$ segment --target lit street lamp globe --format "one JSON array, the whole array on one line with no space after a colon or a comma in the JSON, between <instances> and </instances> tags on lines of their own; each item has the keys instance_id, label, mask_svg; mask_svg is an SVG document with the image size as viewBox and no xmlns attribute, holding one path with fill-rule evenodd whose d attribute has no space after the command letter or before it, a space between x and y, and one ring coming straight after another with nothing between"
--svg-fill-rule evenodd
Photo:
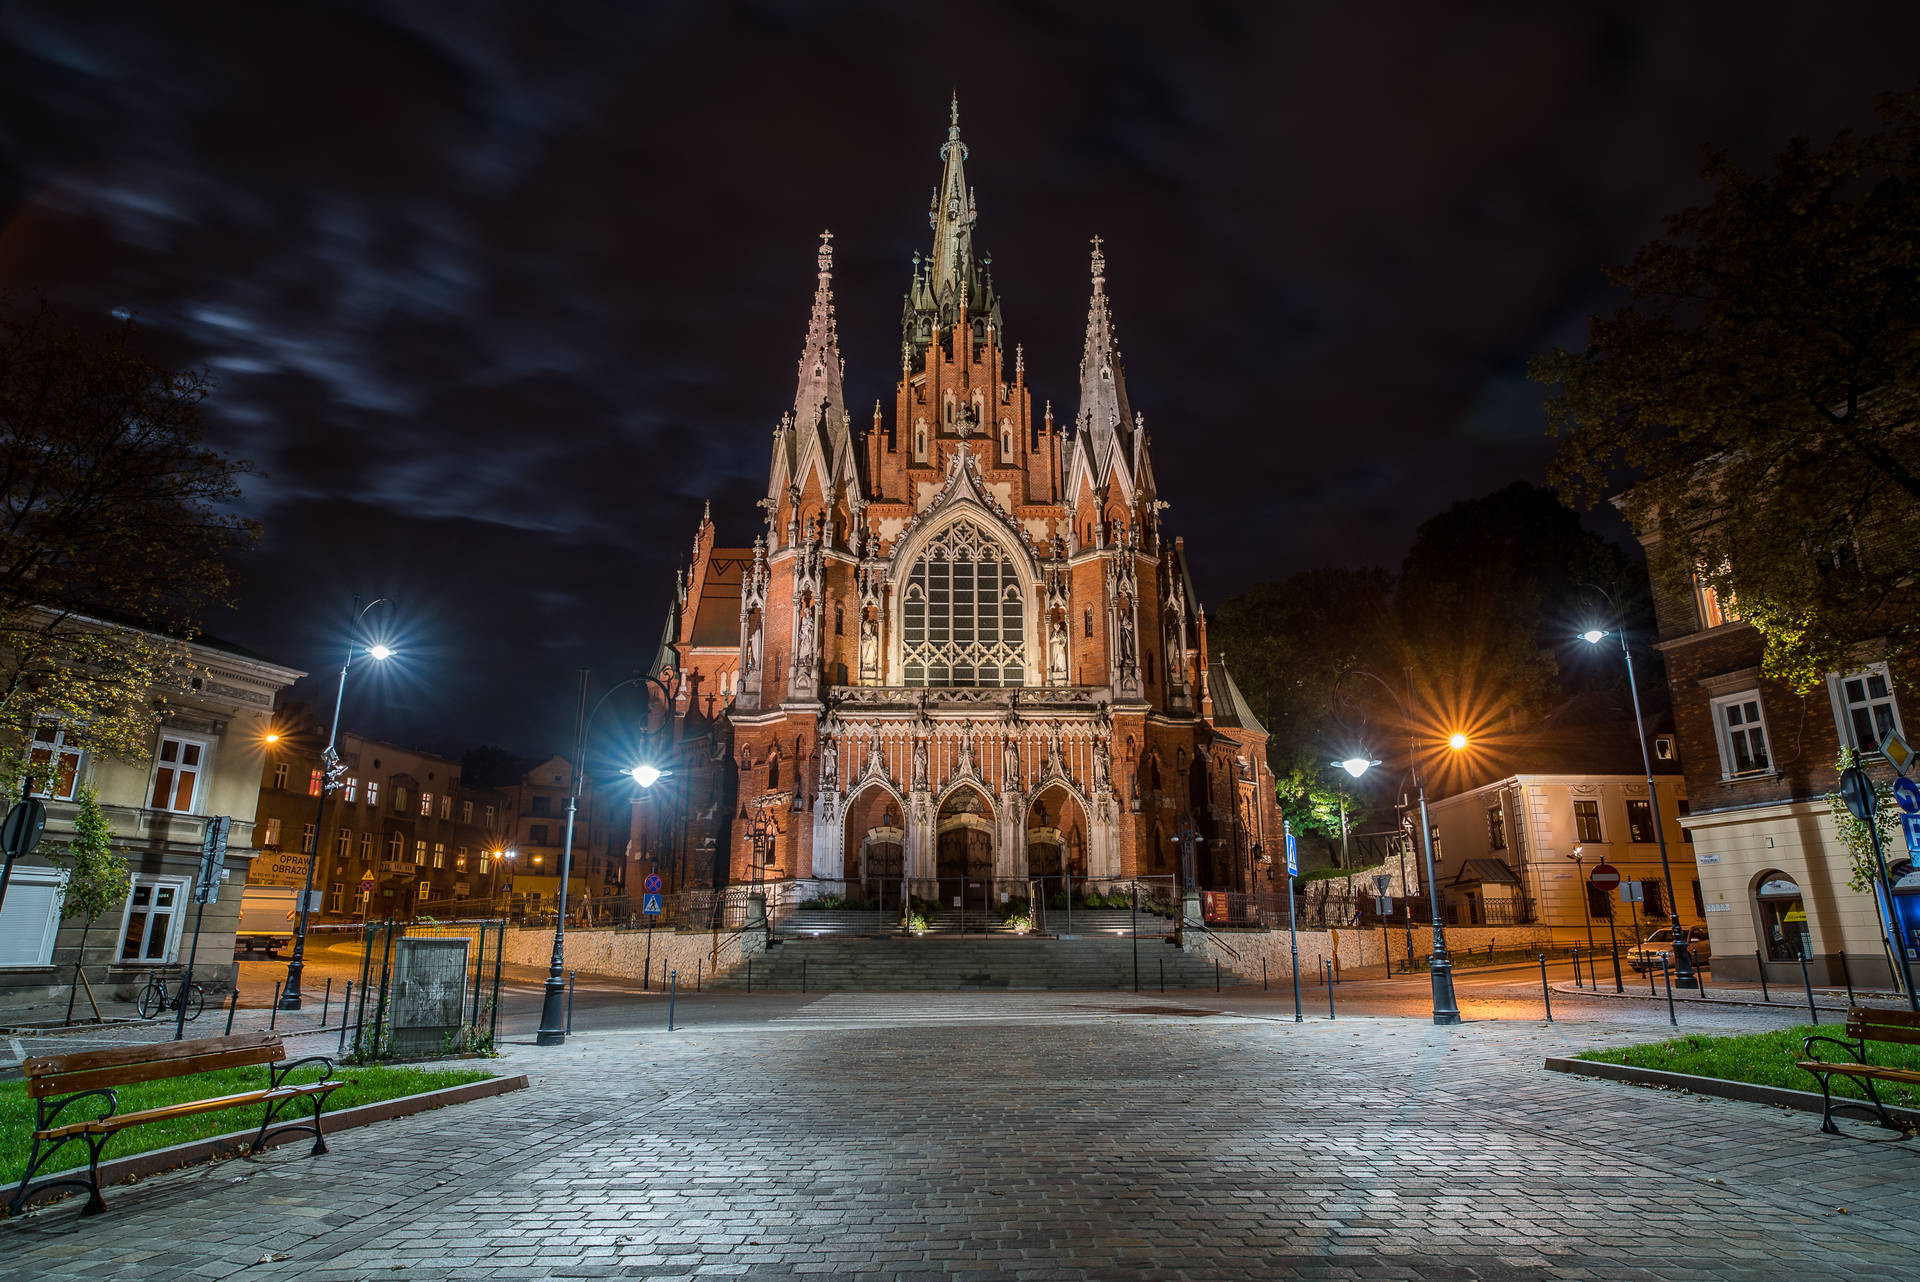
<instances>
[{"instance_id":1,"label":"lit street lamp globe","mask_svg":"<svg viewBox=\"0 0 1920 1282\"><path fill-rule=\"evenodd\" d=\"M642 764L634 767L628 772L638 785L642 787L650 787L662 777L662 772L654 766L647 764Z\"/></svg>"}]
</instances>

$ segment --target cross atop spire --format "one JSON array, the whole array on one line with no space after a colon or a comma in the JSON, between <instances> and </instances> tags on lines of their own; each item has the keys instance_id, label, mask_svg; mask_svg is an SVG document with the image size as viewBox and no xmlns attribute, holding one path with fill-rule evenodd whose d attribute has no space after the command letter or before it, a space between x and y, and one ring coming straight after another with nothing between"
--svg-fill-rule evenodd
<instances>
[{"instance_id":1,"label":"cross atop spire","mask_svg":"<svg viewBox=\"0 0 1920 1282\"><path fill-rule=\"evenodd\" d=\"M1104 239L1096 233L1090 240L1092 246L1091 261L1092 280L1097 290L1104 285L1104 273L1105 259L1100 247Z\"/></svg>"}]
</instances>

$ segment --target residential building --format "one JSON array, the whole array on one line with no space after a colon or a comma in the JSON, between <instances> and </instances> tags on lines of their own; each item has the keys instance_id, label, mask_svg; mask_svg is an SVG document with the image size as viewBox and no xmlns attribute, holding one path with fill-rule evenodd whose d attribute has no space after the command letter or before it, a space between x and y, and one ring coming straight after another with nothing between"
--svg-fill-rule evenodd
<instances>
[{"instance_id":1,"label":"residential building","mask_svg":"<svg viewBox=\"0 0 1920 1282\"><path fill-rule=\"evenodd\" d=\"M1761 673L1763 641L1732 600L1722 600L1700 575L1678 592L1658 573L1654 603L1692 811L1682 821L1691 836L1713 942L1716 975L1753 979L1764 964L1769 979L1797 983L1804 954L1814 983L1885 984L1894 972L1875 894L1852 888L1853 864L1832 818L1827 796L1837 787L1836 757L1843 745L1867 753L1869 772L1882 782L1893 773L1877 748L1888 730L1909 734L1893 671L1869 653L1850 672L1829 674L1823 686L1805 695ZM1905 879L1897 907L1907 966L1920 975L1920 888L1908 851L1887 850L1896 880ZM1659 564L1663 543L1657 525L1638 532L1651 561Z\"/></svg>"},{"instance_id":2,"label":"residential building","mask_svg":"<svg viewBox=\"0 0 1920 1282\"><path fill-rule=\"evenodd\" d=\"M493 853L505 849L511 833L510 800L502 791L465 787L457 760L346 732L339 737L340 783L327 799L322 819L319 803L327 727L302 705L289 705L275 721L278 738L267 755L258 783L261 856L254 866L253 883L300 887L306 879L309 855L317 854L312 884L321 894L321 920L474 916L492 913L508 878Z\"/></svg>"},{"instance_id":3,"label":"residential building","mask_svg":"<svg viewBox=\"0 0 1920 1282\"><path fill-rule=\"evenodd\" d=\"M511 868L511 897L515 912L549 912L559 900L561 862L565 847L569 797L573 776L571 764L563 756L553 756L527 769L518 783L505 788L508 840L516 855ZM624 859L616 872L604 857L596 857L594 813L595 793L591 779L585 779L572 837L573 860L568 885L569 902L578 907L584 897L588 902L621 892L614 888L624 882Z\"/></svg>"},{"instance_id":4,"label":"residential building","mask_svg":"<svg viewBox=\"0 0 1920 1282\"><path fill-rule=\"evenodd\" d=\"M276 695L304 674L231 645L205 638L182 645L194 672L185 690L154 692L165 704L145 760L108 759L70 750L57 720L36 726L29 750L58 762L46 797L47 827L37 852L16 864L0 913L0 1003L21 1006L65 995L83 932L80 919L61 920L63 875L45 857L71 839L77 789L91 782L110 825L114 850L127 860L134 881L122 910L105 915L85 931L87 974L96 991L132 997L153 969L185 961L198 931L195 977L213 993L230 989L240 891L256 853L258 785ZM226 880L202 915L191 902L207 821L216 815L230 818Z\"/></svg>"},{"instance_id":5,"label":"residential building","mask_svg":"<svg viewBox=\"0 0 1920 1282\"><path fill-rule=\"evenodd\" d=\"M1617 938L1624 948L1671 919L1658 839L1664 836L1683 923L1703 921L1704 903L1687 834L1681 824L1689 805L1674 735L1661 714L1648 729L1656 785L1650 794L1632 710L1624 695L1592 693L1574 697L1531 728L1470 746L1457 768L1465 787L1429 801L1437 877L1448 922L1461 925L1547 924L1568 943L1585 942L1590 926L1600 947ZM1603 862L1620 872L1620 890L1596 891L1586 879Z\"/></svg>"}]
</instances>

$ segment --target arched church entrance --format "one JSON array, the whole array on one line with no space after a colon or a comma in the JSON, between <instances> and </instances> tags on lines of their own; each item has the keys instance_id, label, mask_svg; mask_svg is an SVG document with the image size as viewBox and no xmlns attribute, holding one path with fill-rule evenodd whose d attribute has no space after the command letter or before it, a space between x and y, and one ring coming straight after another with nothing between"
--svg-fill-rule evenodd
<instances>
[{"instance_id":1,"label":"arched church entrance","mask_svg":"<svg viewBox=\"0 0 1920 1282\"><path fill-rule=\"evenodd\" d=\"M1028 805L1026 824L1029 878L1040 882L1048 899L1067 890L1070 882L1077 891L1083 887L1087 873L1087 823L1083 807L1074 794L1056 783L1041 791Z\"/></svg>"},{"instance_id":2,"label":"arched church entrance","mask_svg":"<svg viewBox=\"0 0 1920 1282\"><path fill-rule=\"evenodd\" d=\"M994 851L992 807L983 794L971 787L958 788L941 806L937 823L936 877L942 908L954 908L987 902L994 868Z\"/></svg>"},{"instance_id":3,"label":"arched church entrance","mask_svg":"<svg viewBox=\"0 0 1920 1282\"><path fill-rule=\"evenodd\" d=\"M904 835L899 802L886 788L874 784L849 802L845 826L844 873L849 898L862 898L876 908L899 908L904 890Z\"/></svg>"}]
</instances>

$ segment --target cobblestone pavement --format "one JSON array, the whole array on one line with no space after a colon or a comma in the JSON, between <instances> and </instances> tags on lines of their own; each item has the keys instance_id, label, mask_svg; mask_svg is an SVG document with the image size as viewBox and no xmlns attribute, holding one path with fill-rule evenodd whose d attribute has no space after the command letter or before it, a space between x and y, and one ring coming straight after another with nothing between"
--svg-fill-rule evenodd
<instances>
[{"instance_id":1,"label":"cobblestone pavement","mask_svg":"<svg viewBox=\"0 0 1920 1282\"><path fill-rule=\"evenodd\" d=\"M1911 1279L1920 1242L1910 1211L1920 1180L1920 1145L1861 1125L1829 1138L1808 1115L1544 1073L1542 1056L1666 1033L1665 1012L1574 1002L1555 1026L1515 1018L1440 1029L1417 1017L1292 1018L1291 994L1220 994L1069 993L781 995L694 999L682 1004L683 1028L585 1032L557 1050L510 1043L500 1067L534 1075L534 1090L343 1133L320 1159L299 1145L108 1191L109 1214L81 1221L72 1202L0 1226L0 1278L250 1278L847 1276L854 1277L1481 1279Z\"/></svg>"}]
</instances>

